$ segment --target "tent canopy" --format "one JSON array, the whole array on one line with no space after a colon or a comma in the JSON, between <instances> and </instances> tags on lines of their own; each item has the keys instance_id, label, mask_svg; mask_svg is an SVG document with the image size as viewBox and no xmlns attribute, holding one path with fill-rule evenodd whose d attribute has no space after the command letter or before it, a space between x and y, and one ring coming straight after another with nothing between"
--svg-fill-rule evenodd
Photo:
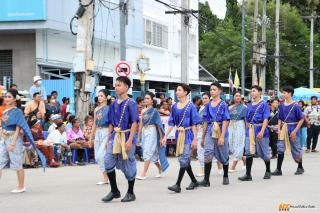
<instances>
[{"instance_id":1,"label":"tent canopy","mask_svg":"<svg viewBox=\"0 0 320 213\"><path fill-rule=\"evenodd\" d=\"M293 99L296 100L301 100L309 102L311 97L314 96L318 97L319 100L320 98L320 93L319 93L312 89L301 87L294 89L294 94Z\"/></svg>"}]
</instances>

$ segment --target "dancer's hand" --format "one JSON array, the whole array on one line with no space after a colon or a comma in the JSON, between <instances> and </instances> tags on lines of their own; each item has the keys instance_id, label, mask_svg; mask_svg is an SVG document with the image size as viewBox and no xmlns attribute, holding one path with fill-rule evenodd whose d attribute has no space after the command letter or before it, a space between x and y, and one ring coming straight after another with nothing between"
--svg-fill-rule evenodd
<instances>
[{"instance_id":1,"label":"dancer's hand","mask_svg":"<svg viewBox=\"0 0 320 213\"><path fill-rule=\"evenodd\" d=\"M106 140L105 148L107 149L107 148L109 144L109 139Z\"/></svg>"},{"instance_id":2,"label":"dancer's hand","mask_svg":"<svg viewBox=\"0 0 320 213\"><path fill-rule=\"evenodd\" d=\"M293 141L297 140L296 139L296 131L292 131L290 135L290 139Z\"/></svg>"},{"instance_id":3,"label":"dancer's hand","mask_svg":"<svg viewBox=\"0 0 320 213\"><path fill-rule=\"evenodd\" d=\"M258 141L262 140L264 133L265 132L260 131L257 136Z\"/></svg>"},{"instance_id":4,"label":"dancer's hand","mask_svg":"<svg viewBox=\"0 0 320 213\"><path fill-rule=\"evenodd\" d=\"M165 136L161 141L161 147L162 147L166 146L167 138Z\"/></svg>"},{"instance_id":5,"label":"dancer's hand","mask_svg":"<svg viewBox=\"0 0 320 213\"><path fill-rule=\"evenodd\" d=\"M127 153L131 150L132 146L132 141L127 141L125 145L125 149Z\"/></svg>"},{"instance_id":6,"label":"dancer's hand","mask_svg":"<svg viewBox=\"0 0 320 213\"><path fill-rule=\"evenodd\" d=\"M8 145L8 150L9 152L13 152L15 148L15 145L11 144Z\"/></svg>"},{"instance_id":7,"label":"dancer's hand","mask_svg":"<svg viewBox=\"0 0 320 213\"><path fill-rule=\"evenodd\" d=\"M224 137L220 136L218 139L218 145L223 146L224 144Z\"/></svg>"},{"instance_id":8,"label":"dancer's hand","mask_svg":"<svg viewBox=\"0 0 320 213\"><path fill-rule=\"evenodd\" d=\"M197 147L197 141L198 140L194 139L191 147L193 151L195 151Z\"/></svg>"},{"instance_id":9,"label":"dancer's hand","mask_svg":"<svg viewBox=\"0 0 320 213\"><path fill-rule=\"evenodd\" d=\"M204 146L205 142L203 138L201 141L201 147L204 148Z\"/></svg>"}]
</instances>

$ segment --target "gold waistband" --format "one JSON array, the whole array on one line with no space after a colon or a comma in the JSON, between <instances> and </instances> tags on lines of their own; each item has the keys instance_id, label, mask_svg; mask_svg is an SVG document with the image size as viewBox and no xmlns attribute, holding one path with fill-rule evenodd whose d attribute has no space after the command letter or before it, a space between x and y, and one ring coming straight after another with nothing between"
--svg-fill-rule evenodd
<instances>
[{"instance_id":1,"label":"gold waistband","mask_svg":"<svg viewBox=\"0 0 320 213\"><path fill-rule=\"evenodd\" d=\"M180 127L176 129L178 130L177 131L181 132L182 131L190 130L192 127L188 127L184 128L185 127Z\"/></svg>"}]
</instances>

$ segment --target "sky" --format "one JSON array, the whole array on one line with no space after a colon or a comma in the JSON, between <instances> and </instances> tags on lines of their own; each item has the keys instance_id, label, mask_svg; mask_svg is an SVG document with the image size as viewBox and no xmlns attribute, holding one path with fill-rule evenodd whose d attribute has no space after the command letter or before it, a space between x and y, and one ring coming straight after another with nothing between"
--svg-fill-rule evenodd
<instances>
[{"instance_id":1,"label":"sky","mask_svg":"<svg viewBox=\"0 0 320 213\"><path fill-rule=\"evenodd\" d=\"M208 2L211 9L213 13L213 14L218 15L216 16L220 19L224 19L226 11L226 0L199 0L200 2L205 3L206 1ZM238 2L242 3L242 0L238 0Z\"/></svg>"}]
</instances>

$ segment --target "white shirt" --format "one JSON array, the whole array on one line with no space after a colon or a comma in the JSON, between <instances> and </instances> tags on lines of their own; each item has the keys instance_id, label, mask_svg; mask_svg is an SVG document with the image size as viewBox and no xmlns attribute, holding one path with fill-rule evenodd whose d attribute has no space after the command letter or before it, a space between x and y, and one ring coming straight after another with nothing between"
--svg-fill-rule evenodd
<instances>
[{"instance_id":1,"label":"white shirt","mask_svg":"<svg viewBox=\"0 0 320 213\"><path fill-rule=\"evenodd\" d=\"M55 129L56 131L56 127L57 127L55 123L52 123L48 129L48 133L50 133L54 131Z\"/></svg>"},{"instance_id":2,"label":"white shirt","mask_svg":"<svg viewBox=\"0 0 320 213\"><path fill-rule=\"evenodd\" d=\"M67 144L67 141L66 132L64 132L61 134L59 130L55 129L57 130L52 131L48 136L46 140L47 141L51 143L58 144Z\"/></svg>"}]
</instances>

